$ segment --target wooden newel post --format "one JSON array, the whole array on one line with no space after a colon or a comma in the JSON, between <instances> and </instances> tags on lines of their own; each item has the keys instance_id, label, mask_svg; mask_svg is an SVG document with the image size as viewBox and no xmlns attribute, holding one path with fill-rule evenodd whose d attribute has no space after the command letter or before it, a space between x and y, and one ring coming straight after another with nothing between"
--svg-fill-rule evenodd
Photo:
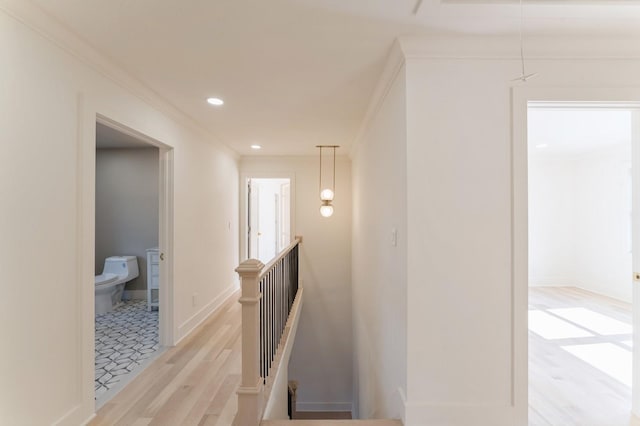
<instances>
[{"instance_id":1,"label":"wooden newel post","mask_svg":"<svg viewBox=\"0 0 640 426\"><path fill-rule=\"evenodd\" d=\"M260 297L258 277L264 267L263 263L255 259L248 259L240 264L236 270L241 280L241 295L239 302L242 306L242 375L240 387L237 392L238 398L238 411L234 420L234 426L259 426L263 410L263 382L259 370L259 303Z\"/></svg>"}]
</instances>

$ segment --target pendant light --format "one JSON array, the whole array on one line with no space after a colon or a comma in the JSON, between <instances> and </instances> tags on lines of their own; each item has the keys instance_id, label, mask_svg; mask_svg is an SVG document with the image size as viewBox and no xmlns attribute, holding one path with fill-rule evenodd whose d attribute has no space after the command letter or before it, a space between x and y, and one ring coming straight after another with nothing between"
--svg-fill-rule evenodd
<instances>
[{"instance_id":1,"label":"pendant light","mask_svg":"<svg viewBox=\"0 0 640 426\"><path fill-rule=\"evenodd\" d=\"M321 204L320 209L320 214L324 217L328 217L332 216L334 209L331 203L333 201L335 194L335 168L336 148L340 147L337 145L318 145L315 147L319 148L319 192ZM333 150L332 179L331 186L327 185L323 186L323 169L322 165L323 149L325 148Z\"/></svg>"},{"instance_id":2,"label":"pendant light","mask_svg":"<svg viewBox=\"0 0 640 426\"><path fill-rule=\"evenodd\" d=\"M523 44L523 31L524 21L523 0L520 0L520 17L519 34L520 48L521 70L521 75L511 81L518 81L527 82L527 80L537 75L537 73L526 74L525 69L525 64Z\"/></svg>"}]
</instances>

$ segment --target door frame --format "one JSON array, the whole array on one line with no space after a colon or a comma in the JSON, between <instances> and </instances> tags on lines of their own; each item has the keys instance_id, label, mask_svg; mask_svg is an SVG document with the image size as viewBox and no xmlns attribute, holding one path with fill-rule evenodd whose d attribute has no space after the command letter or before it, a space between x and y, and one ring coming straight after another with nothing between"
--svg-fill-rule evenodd
<instances>
[{"instance_id":1,"label":"door frame","mask_svg":"<svg viewBox=\"0 0 640 426\"><path fill-rule=\"evenodd\" d=\"M160 262L159 291L159 345L165 347L174 345L174 319L173 302L174 298L173 267L173 230L174 214L173 209L174 201L174 189L173 147L172 147L138 131L100 114L96 113L96 122L133 137L159 149L159 220L158 239L160 253L164 254L166 260ZM93 243L95 246L95 229L93 235ZM96 143L94 131L94 149Z\"/></svg>"},{"instance_id":2,"label":"door frame","mask_svg":"<svg viewBox=\"0 0 640 426\"><path fill-rule=\"evenodd\" d=\"M613 104L628 103L630 107L640 105L640 87L624 88L608 88L578 87L570 88L528 87L521 86L512 88L511 168L512 224L512 316L513 344L512 349L513 369L512 397L514 405L526 418L528 407L528 278L528 166L527 115L529 102L568 102ZM631 416L640 416L640 330L634 326L633 343L633 376ZM632 164L640 164L640 149L638 135L634 132L632 143ZM640 306L640 287L633 286L633 306ZM633 324L640 324L640 309L633 308ZM640 167L632 167L633 181L637 182L640 177ZM640 229L640 214L633 217L632 229ZM633 247L640 247L639 232L633 231ZM639 197L634 197L633 211L640 212L640 205L636 205L636 201ZM640 128L638 124L634 118L634 128Z\"/></svg>"},{"instance_id":3,"label":"door frame","mask_svg":"<svg viewBox=\"0 0 640 426\"><path fill-rule=\"evenodd\" d=\"M289 179L290 183L290 234L292 239L295 234L296 225L295 216L296 207L295 188L295 172L241 172L239 184L240 186L240 217L239 230L240 234L239 255L240 262L247 260L247 230L248 205L247 200L248 194L247 181L250 179Z\"/></svg>"}]
</instances>

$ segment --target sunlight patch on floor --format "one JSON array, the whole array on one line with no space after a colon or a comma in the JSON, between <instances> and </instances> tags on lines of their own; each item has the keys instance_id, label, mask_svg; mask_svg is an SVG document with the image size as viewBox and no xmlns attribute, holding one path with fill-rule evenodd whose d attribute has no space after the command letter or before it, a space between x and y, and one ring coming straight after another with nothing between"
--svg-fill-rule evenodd
<instances>
[{"instance_id":1,"label":"sunlight patch on floor","mask_svg":"<svg viewBox=\"0 0 640 426\"><path fill-rule=\"evenodd\" d=\"M536 310L531 310L528 312L529 318L529 330L537 334L546 339L560 339L586 337L590 337L594 335L561 319L542 311Z\"/></svg>"},{"instance_id":2,"label":"sunlight patch on floor","mask_svg":"<svg viewBox=\"0 0 640 426\"><path fill-rule=\"evenodd\" d=\"M575 307L571 308L549 309L548 311L594 332L603 335L628 334L632 334L632 329L631 325L583 307Z\"/></svg>"},{"instance_id":3,"label":"sunlight patch on floor","mask_svg":"<svg viewBox=\"0 0 640 426\"><path fill-rule=\"evenodd\" d=\"M563 349L618 381L630 387L632 378L632 352L611 343L599 343L597 344L590 344L562 346Z\"/></svg>"}]
</instances>

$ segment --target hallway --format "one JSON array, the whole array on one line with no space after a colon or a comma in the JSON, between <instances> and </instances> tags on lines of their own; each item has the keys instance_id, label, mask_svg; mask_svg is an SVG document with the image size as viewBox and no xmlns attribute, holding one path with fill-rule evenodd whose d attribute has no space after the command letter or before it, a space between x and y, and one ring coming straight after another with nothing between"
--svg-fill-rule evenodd
<instances>
[{"instance_id":1,"label":"hallway","mask_svg":"<svg viewBox=\"0 0 640 426\"><path fill-rule=\"evenodd\" d=\"M167 350L124 389L100 409L90 425L203 425L230 425L235 414L237 401L235 392L240 380L241 346L240 333L241 315L241 306L237 302L240 293L234 293L215 314L198 327L195 331L176 346Z\"/></svg>"}]
</instances>

